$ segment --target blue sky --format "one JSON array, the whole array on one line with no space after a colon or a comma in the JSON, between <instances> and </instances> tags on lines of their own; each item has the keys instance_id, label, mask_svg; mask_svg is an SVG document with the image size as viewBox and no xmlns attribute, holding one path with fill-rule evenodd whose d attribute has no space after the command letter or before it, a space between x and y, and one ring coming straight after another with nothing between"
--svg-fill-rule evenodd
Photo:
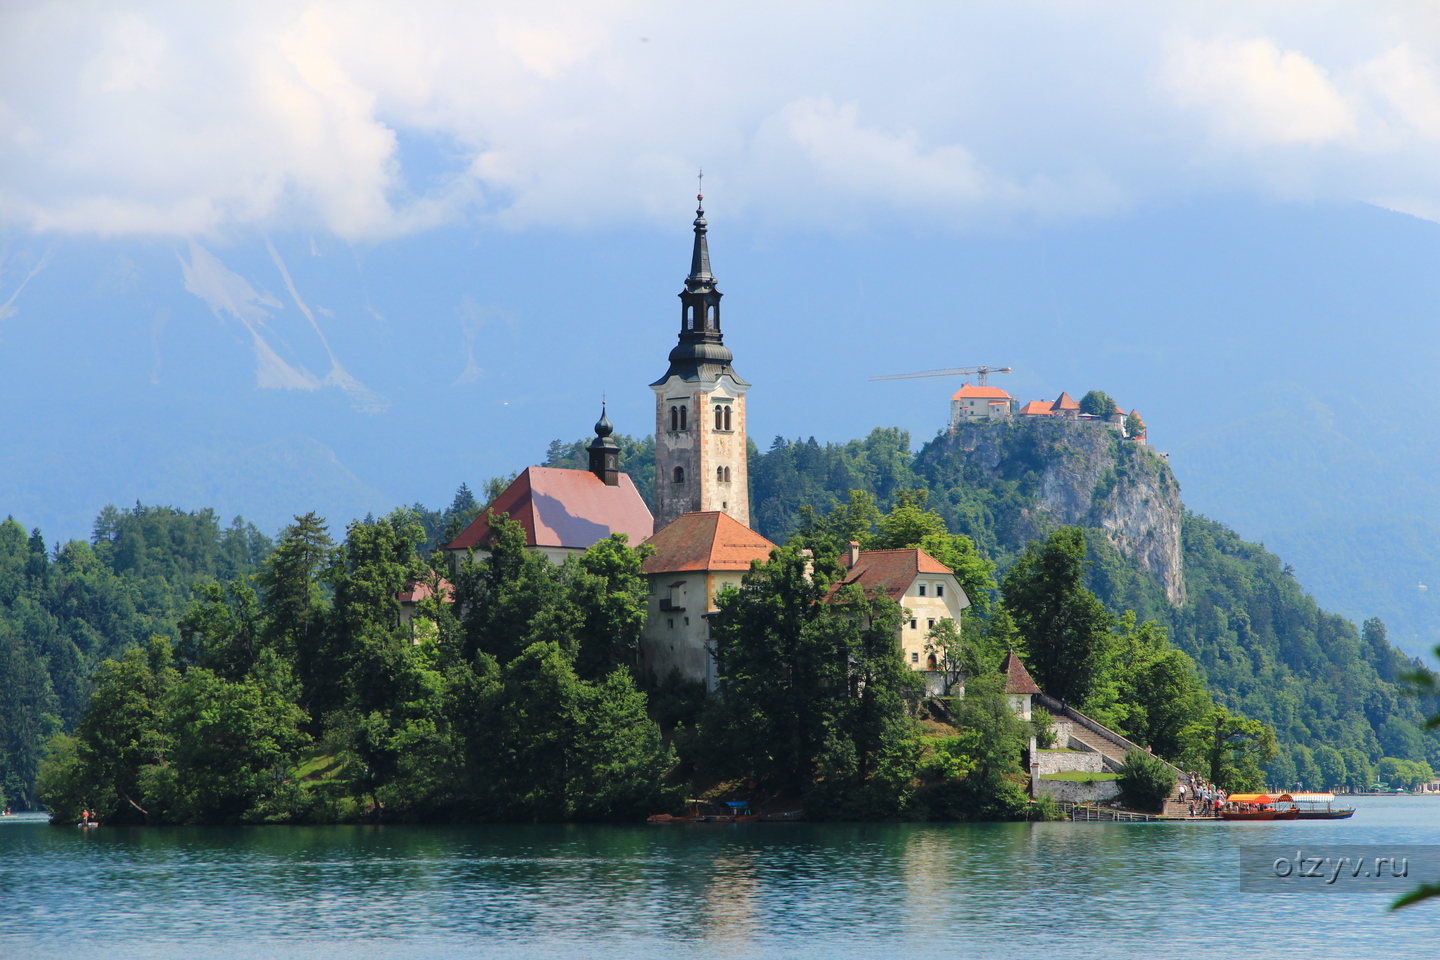
<instances>
[{"instance_id":1,"label":"blue sky","mask_svg":"<svg viewBox=\"0 0 1440 960\"><path fill-rule=\"evenodd\" d=\"M404 502L445 503L456 487L534 463L550 439L585 436L604 392L619 430L649 433L653 381L674 338L698 168L703 166L714 259L738 370L752 382L751 432L842 440L895 424L925 440L944 423L949 381L868 382L876 374L980 363L1013 365L1004 385L1027 400L1101 387L1144 414L1194 507L1277 545L1322 600L1354 617L1395 609L1413 652L1440 639L1427 581L1440 585L1440 555L1423 547L1440 527L1440 436L1425 408L1435 380L1440 222L1440 10L1429 4L1290 3L736 4L713 10L670 4L10 3L0 13L0 402L5 406L0 508L54 536L82 536L104 502L164 502L245 514L272 530L293 512L317 507L337 521ZM1379 575L1362 592L1336 571L1336 527Z\"/></svg>"}]
</instances>

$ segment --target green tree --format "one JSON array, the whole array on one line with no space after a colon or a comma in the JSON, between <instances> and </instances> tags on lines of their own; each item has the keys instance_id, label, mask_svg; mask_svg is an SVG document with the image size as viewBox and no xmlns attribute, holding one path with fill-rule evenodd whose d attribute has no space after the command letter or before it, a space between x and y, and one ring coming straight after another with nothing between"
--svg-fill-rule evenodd
<instances>
[{"instance_id":1,"label":"green tree","mask_svg":"<svg viewBox=\"0 0 1440 960\"><path fill-rule=\"evenodd\" d=\"M1141 751L1130 751L1121 765L1118 784L1125 799L1139 809L1157 811L1161 810L1164 802L1175 790L1176 780L1175 770L1159 758Z\"/></svg>"},{"instance_id":2,"label":"green tree","mask_svg":"<svg viewBox=\"0 0 1440 960\"><path fill-rule=\"evenodd\" d=\"M1343 789L1348 779L1348 771L1344 758L1338 750L1326 744L1315 748L1314 755L1318 769L1319 781L1316 785L1327 791Z\"/></svg>"},{"instance_id":3,"label":"green tree","mask_svg":"<svg viewBox=\"0 0 1440 960\"><path fill-rule=\"evenodd\" d=\"M1098 417L1107 418L1113 415L1117 408L1115 401L1105 392L1097 390L1090 390L1080 400L1080 413Z\"/></svg>"},{"instance_id":4,"label":"green tree","mask_svg":"<svg viewBox=\"0 0 1440 960\"><path fill-rule=\"evenodd\" d=\"M1204 771L1206 779L1229 792L1264 789L1263 765L1268 763L1275 757L1276 741L1274 731L1260 721L1231 714L1224 706L1215 705L1204 715L1184 728L1181 735L1185 768Z\"/></svg>"},{"instance_id":5,"label":"green tree","mask_svg":"<svg viewBox=\"0 0 1440 960\"><path fill-rule=\"evenodd\" d=\"M966 678L978 675L982 672L981 662L973 646L965 641L953 620L943 617L927 632L925 650L927 655L935 657L936 669L941 678L943 696L951 696L952 692L963 686Z\"/></svg>"},{"instance_id":6,"label":"green tree","mask_svg":"<svg viewBox=\"0 0 1440 960\"><path fill-rule=\"evenodd\" d=\"M573 635L575 665L581 679L597 680L610 675L618 666L633 666L637 662L640 638L645 622L649 597L649 585L641 570L644 560L654 551L648 544L631 549L625 534L613 534L592 545L562 571L570 603L577 607L579 626Z\"/></svg>"},{"instance_id":7,"label":"green tree","mask_svg":"<svg viewBox=\"0 0 1440 960\"><path fill-rule=\"evenodd\" d=\"M1126 435L1130 437L1141 437L1147 435L1147 428L1145 423L1141 417L1136 412L1132 411L1125 419L1124 423Z\"/></svg>"},{"instance_id":8,"label":"green tree","mask_svg":"<svg viewBox=\"0 0 1440 960\"><path fill-rule=\"evenodd\" d=\"M809 559L794 547L784 547L744 577L742 589L726 589L717 597L718 613L714 622L716 657L724 692L702 721L711 763L730 775L756 778L786 791L803 792L825 774L833 783L863 784L892 757L913 754L914 726L906 716L906 701L917 695L916 676L901 663L895 635L902 615L897 604L884 597L866 597L853 585L828 603L825 579L812 576Z\"/></svg>"},{"instance_id":9,"label":"green tree","mask_svg":"<svg viewBox=\"0 0 1440 960\"><path fill-rule=\"evenodd\" d=\"M932 819L1014 819L1022 814L1026 806L1025 776L1020 764L1022 752L1028 744L1030 726L1020 719L1004 690L1004 676L988 671L967 683L966 697L956 704L955 723L959 733L958 741L948 750L963 760L953 772L968 768L963 777L938 784L928 791L927 801Z\"/></svg>"},{"instance_id":10,"label":"green tree","mask_svg":"<svg viewBox=\"0 0 1440 960\"><path fill-rule=\"evenodd\" d=\"M1002 589L1004 602L1024 640L1027 660L1038 684L1051 696L1062 698L1083 707L1104 680L1108 661L1112 618L1094 594L1082 585L1086 552L1084 531L1077 527L1065 527L1052 534L1043 545L1032 543L1005 577Z\"/></svg>"},{"instance_id":11,"label":"green tree","mask_svg":"<svg viewBox=\"0 0 1440 960\"><path fill-rule=\"evenodd\" d=\"M267 806L282 788L288 771L310 739L300 729L304 713L284 695L286 690L269 687L253 677L233 683L202 667L190 668L167 692L165 728L169 750L165 767L147 771L146 794L152 805L163 804L165 820L182 823L226 824L267 819L270 814L286 819L288 811Z\"/></svg>"},{"instance_id":12,"label":"green tree","mask_svg":"<svg viewBox=\"0 0 1440 960\"><path fill-rule=\"evenodd\" d=\"M335 652L326 641L326 615L329 608L323 585L335 551L324 518L310 512L294 518L294 523L285 527L273 552L264 563L257 580L261 596L261 610L266 621L265 644L298 664L302 682L312 690L320 685L319 675L325 672L324 661L332 657Z\"/></svg>"}]
</instances>

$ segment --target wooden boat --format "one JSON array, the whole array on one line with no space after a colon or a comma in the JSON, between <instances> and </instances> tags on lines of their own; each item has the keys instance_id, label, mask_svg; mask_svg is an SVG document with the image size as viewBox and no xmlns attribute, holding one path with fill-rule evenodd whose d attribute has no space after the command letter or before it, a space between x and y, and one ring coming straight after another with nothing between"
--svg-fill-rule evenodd
<instances>
[{"instance_id":1,"label":"wooden boat","mask_svg":"<svg viewBox=\"0 0 1440 960\"><path fill-rule=\"evenodd\" d=\"M1298 820L1337 820L1351 818L1355 812L1354 807L1336 809L1333 805L1335 798L1334 793L1296 793L1290 795L1298 810Z\"/></svg>"},{"instance_id":2,"label":"wooden boat","mask_svg":"<svg viewBox=\"0 0 1440 960\"><path fill-rule=\"evenodd\" d=\"M1291 794L1284 794L1273 797L1267 794L1231 794L1227 799L1219 814L1222 819L1229 821L1257 821L1290 820L1298 819L1300 811L1293 803L1288 807L1278 809L1277 804L1291 802Z\"/></svg>"}]
</instances>

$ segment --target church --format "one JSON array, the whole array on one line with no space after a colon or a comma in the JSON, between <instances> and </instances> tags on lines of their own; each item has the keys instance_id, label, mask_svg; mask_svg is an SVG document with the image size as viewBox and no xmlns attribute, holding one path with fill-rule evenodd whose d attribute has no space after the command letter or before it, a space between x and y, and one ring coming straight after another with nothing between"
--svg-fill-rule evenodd
<instances>
[{"instance_id":1,"label":"church","mask_svg":"<svg viewBox=\"0 0 1440 960\"><path fill-rule=\"evenodd\" d=\"M710 616L716 612L715 595L727 585L739 586L752 561L766 561L776 545L751 529L746 431L746 395L751 385L734 370L732 353L723 343L720 293L711 266L702 194L698 196L691 265L682 290L678 342L669 353L666 373L650 385L656 402L654 517L627 475L619 471L612 425L603 411L589 450L589 470L531 467L521 474L446 549L456 563L471 551L484 555L492 514L507 513L524 527L528 546L558 562L615 533L626 533L631 543L648 542L655 550L642 567L651 588L638 665L643 671L662 678L674 672L714 689L718 681L710 640ZM920 550L884 551L901 557L861 554L854 547L846 565L857 583L884 567L883 587L896 598L927 597L927 587L942 606L934 613L958 619L969 602L948 569ZM899 638L914 669L926 669L919 658L923 643L918 634ZM908 621L918 631L918 618Z\"/></svg>"}]
</instances>

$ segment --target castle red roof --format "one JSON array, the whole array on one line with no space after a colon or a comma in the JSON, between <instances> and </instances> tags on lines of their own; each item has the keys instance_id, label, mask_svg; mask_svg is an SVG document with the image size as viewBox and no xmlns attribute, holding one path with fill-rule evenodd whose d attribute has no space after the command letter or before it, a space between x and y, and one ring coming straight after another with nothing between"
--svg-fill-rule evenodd
<instances>
[{"instance_id":1,"label":"castle red roof","mask_svg":"<svg viewBox=\"0 0 1440 960\"><path fill-rule=\"evenodd\" d=\"M631 544L638 544L654 533L653 517L628 475L621 472L617 486L608 486L590 471L530 466L518 477L447 547L454 550L481 547L488 541L491 531L489 515L507 513L524 528L528 546L584 549L613 533L625 533Z\"/></svg>"},{"instance_id":2,"label":"castle red roof","mask_svg":"<svg viewBox=\"0 0 1440 960\"><path fill-rule=\"evenodd\" d=\"M1068 395L1068 392L1063 392L1060 396L1052 405L1051 409L1056 411L1071 410L1078 410L1080 405Z\"/></svg>"},{"instance_id":3,"label":"castle red roof","mask_svg":"<svg viewBox=\"0 0 1440 960\"><path fill-rule=\"evenodd\" d=\"M1022 416L1051 416L1054 412L1051 402L1040 400L1031 400L1018 410L1018 414Z\"/></svg>"},{"instance_id":4,"label":"castle red roof","mask_svg":"<svg viewBox=\"0 0 1440 960\"><path fill-rule=\"evenodd\" d=\"M952 396L952 400L971 399L993 399L1008 400L1012 397L1004 390L996 387L984 386L973 386L967 382Z\"/></svg>"},{"instance_id":5,"label":"castle red roof","mask_svg":"<svg viewBox=\"0 0 1440 960\"><path fill-rule=\"evenodd\" d=\"M831 597L842 586L858 582L868 596L878 587L898 603L915 579L922 574L952 574L951 570L921 548L861 552L855 565L849 569L831 591ZM848 563L848 556L842 555L840 559L843 566Z\"/></svg>"},{"instance_id":6,"label":"castle red roof","mask_svg":"<svg viewBox=\"0 0 1440 960\"><path fill-rule=\"evenodd\" d=\"M657 551L644 561L642 569L647 574L687 571L748 570L752 560L766 561L776 545L721 511L686 513L654 534L647 542Z\"/></svg>"},{"instance_id":7,"label":"castle red roof","mask_svg":"<svg viewBox=\"0 0 1440 960\"><path fill-rule=\"evenodd\" d=\"M1037 694L1042 692L1016 653L1010 649L1001 665L1001 672L1006 675L1005 694Z\"/></svg>"}]
</instances>

